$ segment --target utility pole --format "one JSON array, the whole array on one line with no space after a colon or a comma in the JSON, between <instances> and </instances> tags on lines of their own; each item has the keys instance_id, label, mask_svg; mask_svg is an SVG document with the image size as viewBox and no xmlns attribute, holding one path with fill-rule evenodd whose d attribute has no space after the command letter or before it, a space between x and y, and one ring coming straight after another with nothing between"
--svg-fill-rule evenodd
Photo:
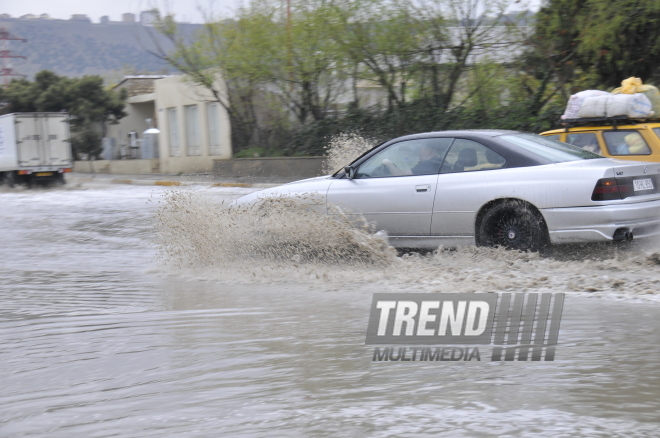
<instances>
[{"instance_id":1,"label":"utility pole","mask_svg":"<svg viewBox=\"0 0 660 438\"><path fill-rule=\"evenodd\" d=\"M13 55L9 47L10 41L20 41L27 42L27 39L22 38L12 35L9 31L4 28L0 28L0 57L2 60L2 67L0 71L0 75L3 79L3 86L7 85L12 77L26 77L26 75L19 74L13 70L11 63L11 58L19 58L26 59L26 56L17 55Z\"/></svg>"}]
</instances>

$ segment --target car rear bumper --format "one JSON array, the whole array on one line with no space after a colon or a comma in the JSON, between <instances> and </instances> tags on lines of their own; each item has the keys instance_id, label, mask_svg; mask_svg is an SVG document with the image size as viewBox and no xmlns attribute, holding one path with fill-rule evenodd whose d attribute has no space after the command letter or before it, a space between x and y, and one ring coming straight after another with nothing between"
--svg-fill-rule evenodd
<instances>
[{"instance_id":1,"label":"car rear bumper","mask_svg":"<svg viewBox=\"0 0 660 438\"><path fill-rule=\"evenodd\" d=\"M547 224L551 243L569 243L611 241L617 229L626 228L633 233L635 238L649 237L660 234L660 199L646 202L601 206L545 209L541 210Z\"/></svg>"}]
</instances>

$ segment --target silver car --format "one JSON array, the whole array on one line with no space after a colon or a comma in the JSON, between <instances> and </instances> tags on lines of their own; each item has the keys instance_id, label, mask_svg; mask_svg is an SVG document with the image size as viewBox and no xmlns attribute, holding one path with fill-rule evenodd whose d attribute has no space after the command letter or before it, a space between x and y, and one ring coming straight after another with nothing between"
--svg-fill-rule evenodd
<instances>
[{"instance_id":1,"label":"silver car","mask_svg":"<svg viewBox=\"0 0 660 438\"><path fill-rule=\"evenodd\" d=\"M626 240L660 234L660 163L644 163L609 159L564 143L536 135L512 131L476 130L435 132L405 136L380 144L334 174L295 182L248 195L235 201L235 205L253 204L263 197L315 195L330 215L336 210L328 207L333 204L342 210L361 214L379 230L386 230L392 246L410 248L433 248L441 245L474 244L482 246L503 246L510 249L536 251L553 244Z\"/></svg>"}]
</instances>

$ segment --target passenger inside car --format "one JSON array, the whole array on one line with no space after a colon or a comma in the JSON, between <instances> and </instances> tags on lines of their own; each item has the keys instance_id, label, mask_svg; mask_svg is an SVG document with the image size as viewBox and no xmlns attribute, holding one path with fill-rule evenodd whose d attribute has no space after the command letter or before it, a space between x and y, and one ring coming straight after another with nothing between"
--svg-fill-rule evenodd
<instances>
[{"instance_id":1,"label":"passenger inside car","mask_svg":"<svg viewBox=\"0 0 660 438\"><path fill-rule=\"evenodd\" d=\"M574 134L568 134L567 137L566 142L575 146L579 147L583 149L597 154L601 154L601 150L595 133L576 133Z\"/></svg>"}]
</instances>

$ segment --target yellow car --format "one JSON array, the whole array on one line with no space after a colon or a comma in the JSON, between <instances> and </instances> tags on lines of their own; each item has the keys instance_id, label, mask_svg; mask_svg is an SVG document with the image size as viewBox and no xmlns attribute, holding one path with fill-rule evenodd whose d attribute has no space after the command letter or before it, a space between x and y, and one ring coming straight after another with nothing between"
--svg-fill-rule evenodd
<instances>
[{"instance_id":1,"label":"yellow car","mask_svg":"<svg viewBox=\"0 0 660 438\"><path fill-rule=\"evenodd\" d=\"M566 128L547 131L540 134L593 152L603 156L625 160L656 162L660 162L660 123L647 123L643 122L635 124L628 121L618 125L597 126L591 125L580 126L570 125Z\"/></svg>"}]
</instances>

